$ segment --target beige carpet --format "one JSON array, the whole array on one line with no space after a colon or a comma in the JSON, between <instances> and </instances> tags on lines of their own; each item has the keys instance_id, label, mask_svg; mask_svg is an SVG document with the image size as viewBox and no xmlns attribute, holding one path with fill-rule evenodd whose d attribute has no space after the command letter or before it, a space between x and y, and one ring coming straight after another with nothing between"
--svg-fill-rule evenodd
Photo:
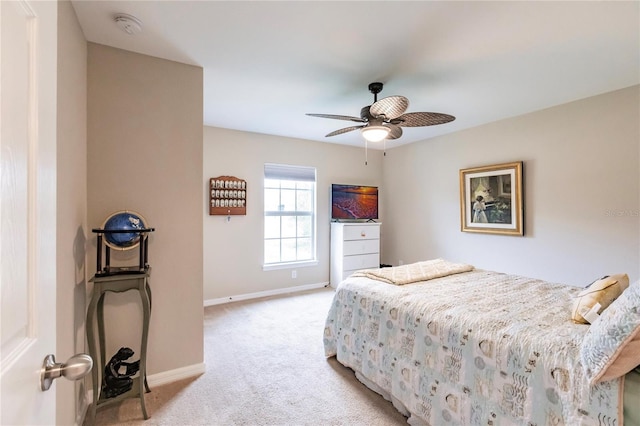
<instances>
[{"instance_id":1,"label":"beige carpet","mask_svg":"<svg viewBox=\"0 0 640 426\"><path fill-rule=\"evenodd\" d=\"M199 377L155 388L144 397L150 419L143 421L138 399L132 399L98 410L96 425L348 425L406 425L406 419L387 401L361 384L350 370L342 366L333 358L327 360L324 356L322 338L325 318L335 292L331 288L289 295L206 307L204 328L206 373Z\"/></svg>"}]
</instances>

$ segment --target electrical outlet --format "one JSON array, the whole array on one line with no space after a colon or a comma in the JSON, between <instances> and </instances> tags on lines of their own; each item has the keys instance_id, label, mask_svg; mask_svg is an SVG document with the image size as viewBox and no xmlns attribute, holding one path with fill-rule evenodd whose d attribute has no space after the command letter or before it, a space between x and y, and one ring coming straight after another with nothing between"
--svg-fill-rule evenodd
<instances>
[{"instance_id":1,"label":"electrical outlet","mask_svg":"<svg viewBox=\"0 0 640 426\"><path fill-rule=\"evenodd\" d=\"M292 270L291 273L291 278L293 279L297 278L297 272L296 270Z\"/></svg>"},{"instance_id":2,"label":"electrical outlet","mask_svg":"<svg viewBox=\"0 0 640 426\"><path fill-rule=\"evenodd\" d=\"M403 260L399 260L398 263L399 265L403 265L404 263L404 261Z\"/></svg>"}]
</instances>

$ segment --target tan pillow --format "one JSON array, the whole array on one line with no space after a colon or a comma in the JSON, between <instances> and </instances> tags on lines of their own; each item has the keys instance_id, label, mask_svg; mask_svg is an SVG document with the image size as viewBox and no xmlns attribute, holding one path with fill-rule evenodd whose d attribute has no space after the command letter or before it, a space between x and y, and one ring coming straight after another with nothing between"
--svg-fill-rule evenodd
<instances>
[{"instance_id":1,"label":"tan pillow","mask_svg":"<svg viewBox=\"0 0 640 426\"><path fill-rule=\"evenodd\" d=\"M589 317L588 313L597 303L601 306L593 312L600 315L629 285L629 279L627 274L615 274L617 275L606 276L594 282L581 292L574 301L572 312L572 320L577 323L586 324L592 323L585 317Z\"/></svg>"}]
</instances>

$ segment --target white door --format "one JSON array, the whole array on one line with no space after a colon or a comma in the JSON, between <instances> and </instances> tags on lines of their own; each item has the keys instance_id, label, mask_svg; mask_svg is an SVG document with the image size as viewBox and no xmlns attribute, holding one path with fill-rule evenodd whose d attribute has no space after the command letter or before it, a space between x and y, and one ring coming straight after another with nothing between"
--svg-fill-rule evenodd
<instances>
[{"instance_id":1,"label":"white door","mask_svg":"<svg viewBox=\"0 0 640 426\"><path fill-rule=\"evenodd\" d=\"M55 354L56 333L55 250L56 196L56 113L57 5L55 1L2 0L0 4L0 202L0 304L1 312L0 383L0 425L55 424L55 385L45 393L40 388L40 374L44 358L48 354Z\"/></svg>"}]
</instances>

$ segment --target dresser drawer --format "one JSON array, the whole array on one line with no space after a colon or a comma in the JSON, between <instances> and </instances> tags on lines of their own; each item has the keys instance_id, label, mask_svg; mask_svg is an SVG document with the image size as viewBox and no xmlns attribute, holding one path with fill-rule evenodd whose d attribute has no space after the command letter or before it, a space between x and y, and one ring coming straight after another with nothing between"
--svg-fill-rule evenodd
<instances>
[{"instance_id":1,"label":"dresser drawer","mask_svg":"<svg viewBox=\"0 0 640 426\"><path fill-rule=\"evenodd\" d=\"M379 251L379 240L375 239L370 240L357 240L345 241L343 247L343 253L345 256L378 253Z\"/></svg>"},{"instance_id":2,"label":"dresser drawer","mask_svg":"<svg viewBox=\"0 0 640 426\"><path fill-rule=\"evenodd\" d=\"M352 240L375 239L380 239L380 226L355 225L357 226L344 226L344 240Z\"/></svg>"},{"instance_id":3,"label":"dresser drawer","mask_svg":"<svg viewBox=\"0 0 640 426\"><path fill-rule=\"evenodd\" d=\"M345 271L364 269L379 268L379 252L374 254L369 254L349 256L344 256L343 269Z\"/></svg>"}]
</instances>

